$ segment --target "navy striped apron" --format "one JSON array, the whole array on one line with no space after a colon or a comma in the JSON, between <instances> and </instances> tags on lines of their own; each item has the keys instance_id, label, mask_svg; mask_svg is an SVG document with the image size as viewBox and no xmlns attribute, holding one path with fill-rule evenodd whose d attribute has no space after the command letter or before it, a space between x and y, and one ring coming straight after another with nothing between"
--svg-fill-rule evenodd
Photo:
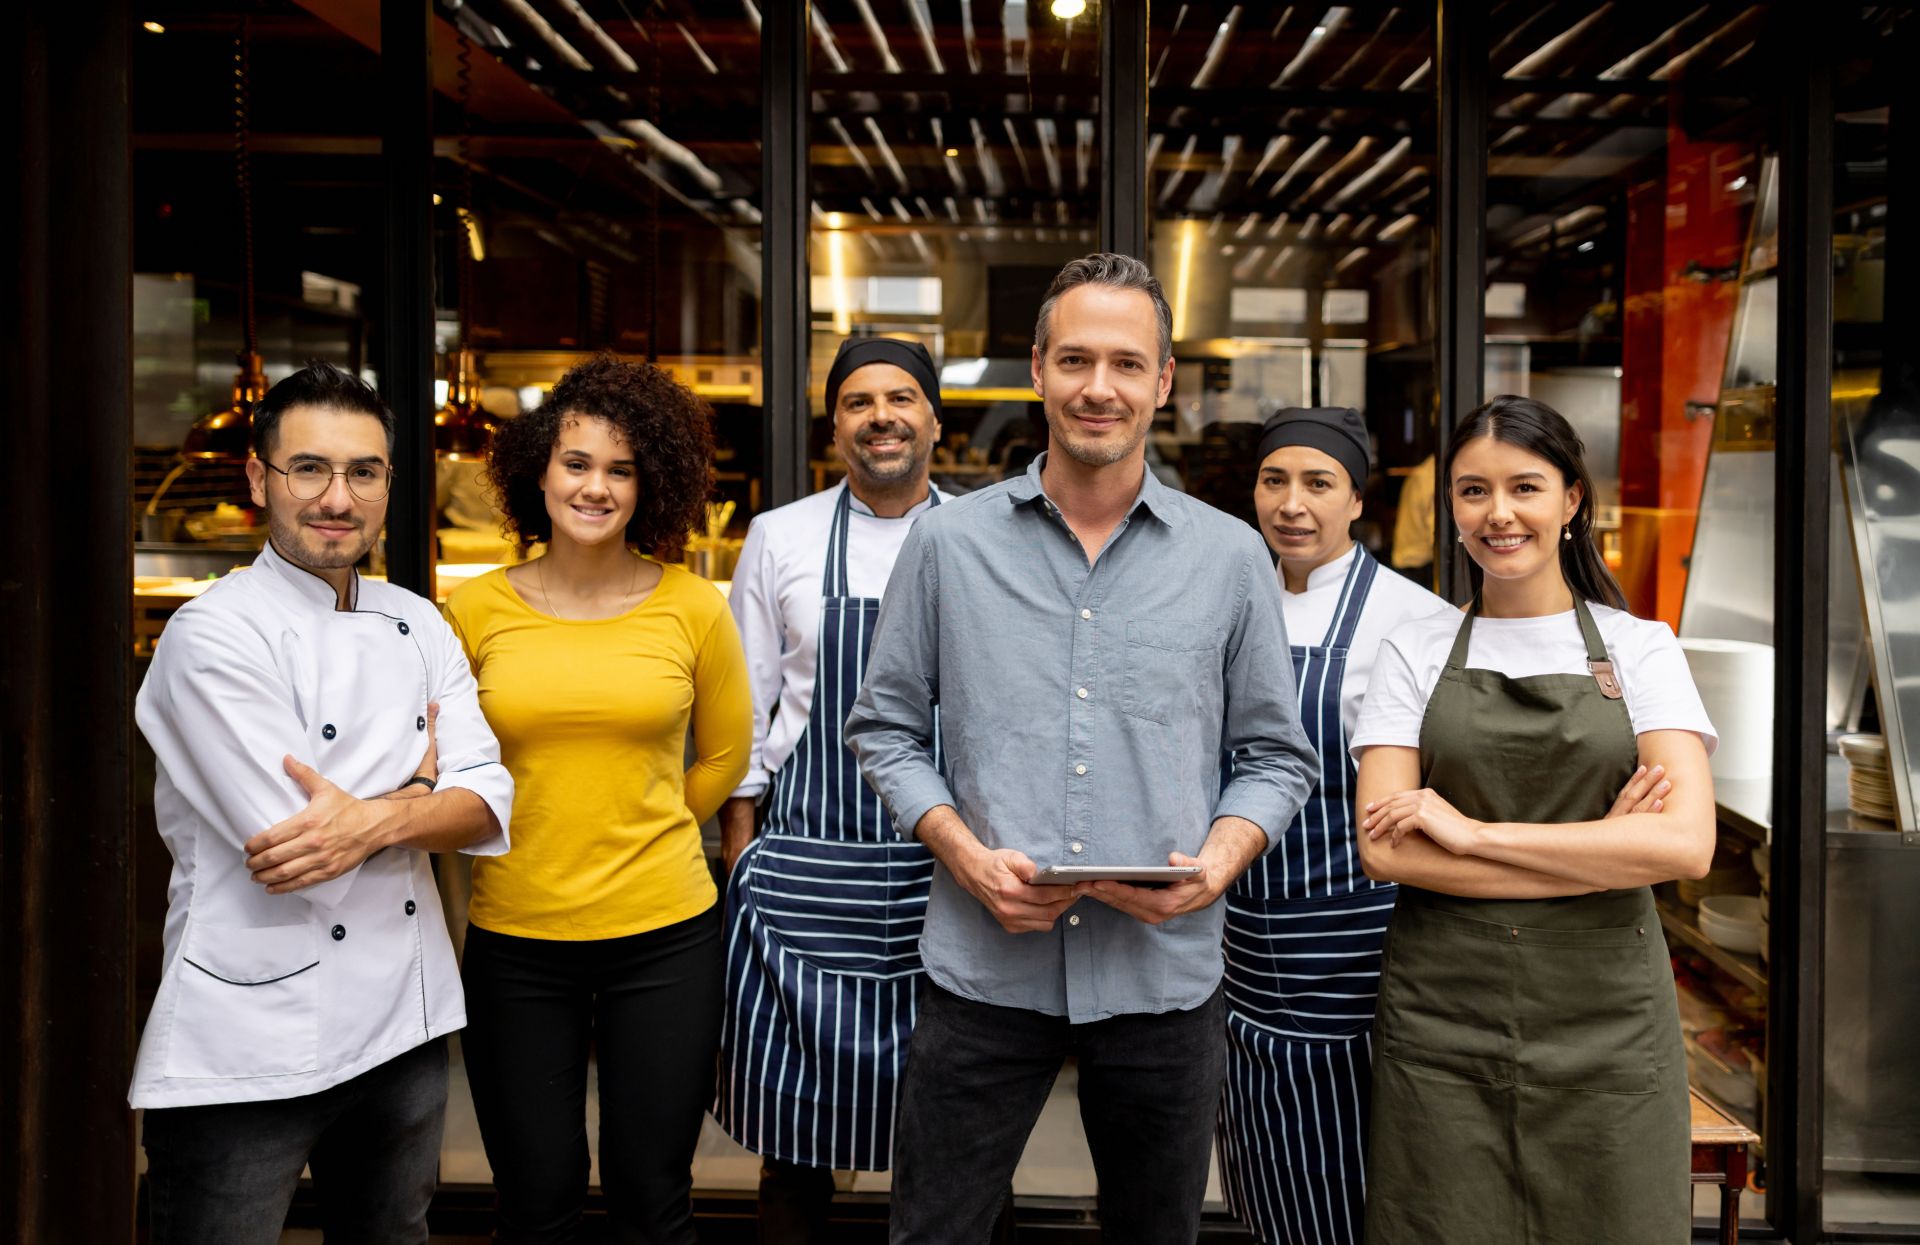
<instances>
[{"instance_id":1,"label":"navy striped apron","mask_svg":"<svg viewBox=\"0 0 1920 1245\"><path fill-rule=\"evenodd\" d=\"M844 491L837 506L826 555L814 688L808 723L772 785L760 834L743 852L727 884L729 921L720 1082L714 1114L725 1130L750 1151L791 1163L834 1169L883 1170L890 1166L897 1084L915 1017L915 982L923 971L918 948L934 861L922 844L904 840L843 742L843 727L863 680L880 599L851 597L847 569L850 495Z\"/></svg>"},{"instance_id":2,"label":"navy striped apron","mask_svg":"<svg viewBox=\"0 0 1920 1245\"><path fill-rule=\"evenodd\" d=\"M1277 846L1242 875L1227 895L1225 994L1228 1012L1229 1064L1218 1133L1223 1191L1230 1208L1267 1245L1348 1245L1362 1240L1365 1132L1370 1110L1371 1026L1378 991L1382 942L1397 888L1365 877L1354 844L1353 809L1356 768L1349 754L1340 705L1348 651L1380 564L1357 546L1329 630L1318 646L1291 645L1300 719L1322 762L1322 780Z\"/></svg>"}]
</instances>

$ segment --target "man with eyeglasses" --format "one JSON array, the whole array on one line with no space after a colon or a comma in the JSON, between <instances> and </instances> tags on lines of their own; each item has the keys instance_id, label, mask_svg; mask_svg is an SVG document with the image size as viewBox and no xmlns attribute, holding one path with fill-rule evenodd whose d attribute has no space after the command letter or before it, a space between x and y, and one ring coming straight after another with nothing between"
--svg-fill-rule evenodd
<instances>
[{"instance_id":1,"label":"man with eyeglasses","mask_svg":"<svg viewBox=\"0 0 1920 1245\"><path fill-rule=\"evenodd\" d=\"M137 698L136 721L156 754L155 817L173 861L164 938L164 976L143 1034L129 1101L144 1111L152 1242L275 1243L303 1168L311 1165L328 1239L425 1243L447 1092L446 1034L465 1025L463 995L427 852L505 853L513 790L460 645L431 602L354 570L382 530L391 480L392 416L369 386L339 368L317 362L275 385L254 410L248 480L270 538L251 568L219 581L173 616Z\"/></svg>"}]
</instances>

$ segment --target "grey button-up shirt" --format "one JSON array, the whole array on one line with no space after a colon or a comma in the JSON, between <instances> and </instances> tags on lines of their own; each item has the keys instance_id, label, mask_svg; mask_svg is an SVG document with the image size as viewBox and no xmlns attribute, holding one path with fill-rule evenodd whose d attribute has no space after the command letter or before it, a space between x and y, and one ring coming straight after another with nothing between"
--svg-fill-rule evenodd
<instances>
[{"instance_id":1,"label":"grey button-up shirt","mask_svg":"<svg viewBox=\"0 0 1920 1245\"><path fill-rule=\"evenodd\" d=\"M1301 728L1279 586L1259 536L1243 523L1144 476L1138 499L1093 564L1040 485L1044 454L1024 476L957 499L923 514L902 549L885 593L863 687L845 731L863 772L906 834L937 805L951 805L986 847L1019 849L1040 865L1164 865L1170 851L1198 854L1216 818L1233 814L1258 824L1274 846L1318 779L1318 761ZM1047 933L1010 934L942 866L935 872L920 950L929 972L940 986L971 999L1089 1022L1121 1014L1191 1009L1208 1000L1221 979L1224 903L1152 927L1093 899L1082 899ZM946 769L943 777L930 756L937 704ZM1221 755L1230 749L1237 758L1232 782L1221 786Z\"/></svg>"}]
</instances>

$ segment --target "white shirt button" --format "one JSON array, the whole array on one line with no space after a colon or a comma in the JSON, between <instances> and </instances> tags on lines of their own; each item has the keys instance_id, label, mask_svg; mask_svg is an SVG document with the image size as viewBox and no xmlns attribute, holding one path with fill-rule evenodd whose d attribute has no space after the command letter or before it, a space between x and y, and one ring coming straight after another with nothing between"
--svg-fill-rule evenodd
<instances>
[{"instance_id":1,"label":"white shirt button","mask_svg":"<svg viewBox=\"0 0 1920 1245\"><path fill-rule=\"evenodd\" d=\"M1077 841L1070 844L1070 851L1074 854L1081 854L1084 849L1083 844Z\"/></svg>"},{"instance_id":2,"label":"white shirt button","mask_svg":"<svg viewBox=\"0 0 1920 1245\"><path fill-rule=\"evenodd\" d=\"M1093 616L1092 611L1087 608L1083 608L1080 612L1080 617L1084 620L1090 620Z\"/></svg>"},{"instance_id":3,"label":"white shirt button","mask_svg":"<svg viewBox=\"0 0 1920 1245\"><path fill-rule=\"evenodd\" d=\"M1081 687L1075 690L1077 697L1081 699L1086 699L1089 695L1088 691L1085 687Z\"/></svg>"},{"instance_id":4,"label":"white shirt button","mask_svg":"<svg viewBox=\"0 0 1920 1245\"><path fill-rule=\"evenodd\" d=\"M1069 916L1069 924L1072 926L1078 926L1081 921L1080 915L1074 914Z\"/></svg>"},{"instance_id":5,"label":"white shirt button","mask_svg":"<svg viewBox=\"0 0 1920 1245\"><path fill-rule=\"evenodd\" d=\"M1075 774L1084 776L1087 772L1087 768L1083 763L1075 766Z\"/></svg>"}]
</instances>

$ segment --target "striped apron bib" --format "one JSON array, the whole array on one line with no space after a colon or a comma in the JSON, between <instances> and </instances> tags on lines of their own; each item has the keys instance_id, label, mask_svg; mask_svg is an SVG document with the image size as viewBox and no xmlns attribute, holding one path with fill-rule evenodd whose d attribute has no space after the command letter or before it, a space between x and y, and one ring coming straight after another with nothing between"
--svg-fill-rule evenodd
<instances>
[{"instance_id":1,"label":"striped apron bib","mask_svg":"<svg viewBox=\"0 0 1920 1245\"><path fill-rule=\"evenodd\" d=\"M1348 750L1340 703L1348 650L1380 564L1357 547L1329 630L1318 646L1291 645L1301 723L1321 758L1322 780L1274 850L1255 862L1227 894L1225 993L1228 1012L1229 1062L1218 1133L1223 1191L1230 1208L1267 1245L1348 1245L1361 1240L1365 1183L1364 1155L1370 1096L1371 1028L1379 982L1382 942L1397 888L1366 878L1354 844L1353 805L1356 768Z\"/></svg>"},{"instance_id":2,"label":"striped apron bib","mask_svg":"<svg viewBox=\"0 0 1920 1245\"><path fill-rule=\"evenodd\" d=\"M935 860L920 843L904 840L843 742L843 727L861 686L881 600L850 596L846 554L851 494L842 492L826 552L815 681L808 724L770 787L761 834L743 852L728 882L726 992L716 1119L748 1150L789 1163L834 1169L883 1170L890 1165L897 1085L915 1018L915 985L923 970L918 947Z\"/></svg>"}]
</instances>

